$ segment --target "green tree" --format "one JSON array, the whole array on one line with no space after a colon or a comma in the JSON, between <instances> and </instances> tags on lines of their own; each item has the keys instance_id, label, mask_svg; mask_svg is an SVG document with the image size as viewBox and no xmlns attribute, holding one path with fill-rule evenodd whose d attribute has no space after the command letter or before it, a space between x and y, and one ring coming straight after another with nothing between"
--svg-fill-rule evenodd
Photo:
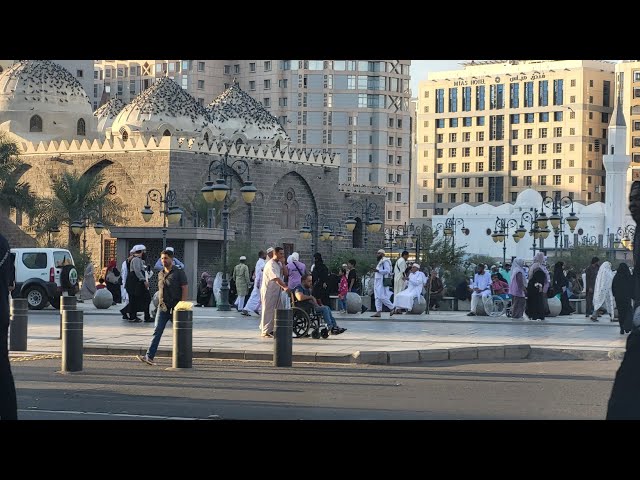
<instances>
[{"instance_id":1,"label":"green tree","mask_svg":"<svg viewBox=\"0 0 640 480\"><path fill-rule=\"evenodd\" d=\"M3 133L0 133L0 210L6 210L13 208L24 212L33 217L36 211L37 197L32 191L29 183L19 181L20 177L27 167L27 165L19 159L19 148L16 142Z\"/></svg>"},{"instance_id":2,"label":"green tree","mask_svg":"<svg viewBox=\"0 0 640 480\"><path fill-rule=\"evenodd\" d=\"M609 259L605 250L597 246L588 246L577 246L557 252L561 255L552 256L548 256L547 263L551 271L557 261L563 261L566 269L575 271L577 273L581 273L584 269L590 265L593 257L599 257L601 265L605 261L610 261L614 271L623 260L617 259ZM626 262L628 265L632 264L632 256L630 251Z\"/></svg>"},{"instance_id":3,"label":"green tree","mask_svg":"<svg viewBox=\"0 0 640 480\"><path fill-rule=\"evenodd\" d=\"M100 220L106 227L126 223L127 219L122 214L123 206L120 200L111 196L105 188L105 179L102 173L80 175L76 172L65 172L60 175L52 177L51 181L52 197L41 199L37 207L37 225L40 230L45 231L56 225L67 225L69 246L79 246L79 236L73 234L70 225L75 221L87 216L91 225Z\"/></svg>"}]
</instances>

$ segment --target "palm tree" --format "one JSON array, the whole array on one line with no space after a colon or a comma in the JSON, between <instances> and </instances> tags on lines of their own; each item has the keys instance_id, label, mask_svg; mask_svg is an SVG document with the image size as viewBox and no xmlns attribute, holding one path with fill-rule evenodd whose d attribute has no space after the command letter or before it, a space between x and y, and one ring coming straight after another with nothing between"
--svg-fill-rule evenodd
<instances>
[{"instance_id":1,"label":"palm tree","mask_svg":"<svg viewBox=\"0 0 640 480\"><path fill-rule=\"evenodd\" d=\"M122 215L123 207L122 202L118 199L111 197L105 187L105 179L102 173L81 175L75 172L65 172L58 176L52 177L51 181L52 197L43 199L38 204L38 226L42 231L46 231L55 226L67 225L69 246L79 246L79 236L75 236L71 229L71 224L78 220L82 221L86 216L91 224L101 221L106 227L126 223L126 218Z\"/></svg>"},{"instance_id":2,"label":"palm tree","mask_svg":"<svg viewBox=\"0 0 640 480\"><path fill-rule=\"evenodd\" d=\"M37 201L37 196L32 192L30 184L25 182L20 182L19 179L28 166L19 159L19 148L16 142L3 133L0 133L0 210L6 210L13 208L24 212L31 216L35 213L35 209Z\"/></svg>"}]
</instances>

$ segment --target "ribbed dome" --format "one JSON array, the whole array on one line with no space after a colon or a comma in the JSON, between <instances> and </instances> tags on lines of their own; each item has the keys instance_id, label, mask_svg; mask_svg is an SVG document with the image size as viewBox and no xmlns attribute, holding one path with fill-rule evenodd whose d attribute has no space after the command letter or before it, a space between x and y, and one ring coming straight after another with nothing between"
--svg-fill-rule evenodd
<instances>
[{"instance_id":1,"label":"ribbed dome","mask_svg":"<svg viewBox=\"0 0 640 480\"><path fill-rule=\"evenodd\" d=\"M49 60L24 60L15 64L0 75L0 111L27 112L34 110L39 113L52 112L58 112L73 113L83 115L92 115L92 109L90 100L79 81L68 71L61 66Z\"/></svg>"},{"instance_id":2,"label":"ribbed dome","mask_svg":"<svg viewBox=\"0 0 640 480\"><path fill-rule=\"evenodd\" d=\"M125 104L120 98L115 98L110 100L95 111L94 114L98 121L98 130L104 132L105 129L111 127L114 120L123 108L124 108Z\"/></svg>"},{"instance_id":3,"label":"ribbed dome","mask_svg":"<svg viewBox=\"0 0 640 480\"><path fill-rule=\"evenodd\" d=\"M209 106L211 124L223 140L235 141L239 138L246 142L260 142L280 140L289 142L290 140L286 132L275 117L259 102L244 92L235 81L232 86L216 98Z\"/></svg>"},{"instance_id":4,"label":"ribbed dome","mask_svg":"<svg viewBox=\"0 0 640 480\"><path fill-rule=\"evenodd\" d=\"M161 136L165 130L169 130L171 134L191 134L201 132L208 124L208 113L206 109L198 104L195 99L172 80L166 77L162 77L136 97L122 109L113 122L112 130L115 134L125 127L132 131L149 132L158 132Z\"/></svg>"}]
</instances>

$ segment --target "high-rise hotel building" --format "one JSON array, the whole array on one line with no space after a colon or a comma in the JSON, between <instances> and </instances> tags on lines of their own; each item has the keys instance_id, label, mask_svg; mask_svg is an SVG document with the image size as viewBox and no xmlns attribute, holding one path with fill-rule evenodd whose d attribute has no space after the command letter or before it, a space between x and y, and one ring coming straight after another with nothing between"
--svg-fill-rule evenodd
<instances>
[{"instance_id":1,"label":"high-rise hotel building","mask_svg":"<svg viewBox=\"0 0 640 480\"><path fill-rule=\"evenodd\" d=\"M620 74L620 84L615 87L622 88L622 110L625 120L627 135L627 153L631 158L631 162L627 178L628 182L627 189L628 194L632 180L640 180L640 61L636 60L624 61L616 65L616 75Z\"/></svg>"},{"instance_id":2,"label":"high-rise hotel building","mask_svg":"<svg viewBox=\"0 0 640 480\"><path fill-rule=\"evenodd\" d=\"M487 203L495 205L514 201L520 192L532 187L545 196L567 195L586 204L604 199L604 170L601 157L606 149L606 134L614 102L614 63L606 61L578 60L553 61L490 61L465 63L460 70L433 73L419 84L417 120L417 154L412 171L416 194L411 217L429 217L434 214L446 214L448 210L461 203L476 205Z\"/></svg>"}]
</instances>

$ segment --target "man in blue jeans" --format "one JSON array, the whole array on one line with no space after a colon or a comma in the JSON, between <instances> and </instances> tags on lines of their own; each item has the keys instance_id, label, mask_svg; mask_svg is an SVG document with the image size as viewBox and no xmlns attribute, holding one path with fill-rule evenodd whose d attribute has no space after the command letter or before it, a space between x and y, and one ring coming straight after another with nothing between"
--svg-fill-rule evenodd
<instances>
[{"instance_id":1,"label":"man in blue jeans","mask_svg":"<svg viewBox=\"0 0 640 480\"><path fill-rule=\"evenodd\" d=\"M332 315L330 308L327 306L320 306L315 298L311 295L312 281L312 274L304 274L301 278L301 285L299 285L293 290L297 300L296 305L308 312L312 309L321 314L325 322L330 329L331 335L339 335L347 329L338 327L335 319Z\"/></svg>"},{"instance_id":2,"label":"man in blue jeans","mask_svg":"<svg viewBox=\"0 0 640 480\"><path fill-rule=\"evenodd\" d=\"M172 319L173 310L180 301L186 301L188 296L188 282L184 270L178 268L174 266L173 257L173 251L165 249L161 254L161 261L163 265L163 270L159 272L158 278L159 296L158 310L155 321L155 327L152 340L146 354L137 356L139 360L150 365L155 365L154 358L167 322Z\"/></svg>"}]
</instances>

